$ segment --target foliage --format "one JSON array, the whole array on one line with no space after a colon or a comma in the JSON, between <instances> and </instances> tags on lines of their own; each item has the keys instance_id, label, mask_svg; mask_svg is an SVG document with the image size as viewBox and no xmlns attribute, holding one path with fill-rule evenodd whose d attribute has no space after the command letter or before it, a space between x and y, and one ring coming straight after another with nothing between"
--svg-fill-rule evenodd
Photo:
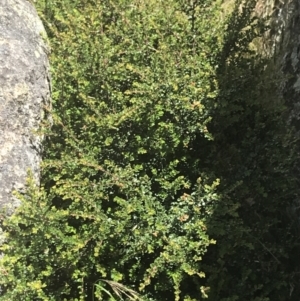
<instances>
[{"instance_id":1,"label":"foliage","mask_svg":"<svg viewBox=\"0 0 300 301\"><path fill-rule=\"evenodd\" d=\"M0 266L3 273L0 283L3 290L0 300L108 300L116 297L100 283L99 278L118 287L141 291L145 300L207 300L220 301L249 300L256 301L296 299L290 288L298 279L299 267L293 264L299 249L297 242L299 235L293 219L287 219L286 208L292 208L298 196L298 183L293 169L298 159L293 129L287 128L283 116L284 104L271 89L265 67L268 63L249 50L249 43L260 34L263 25L251 15L255 1L237 2L234 10L222 23L220 2L204 0L187 1L183 0L158 1L150 0L39 0L37 5L44 21L52 48L51 60L53 85L53 126L45 124L43 130L46 135L42 182L40 189L29 179L27 195L19 195L22 204L12 217L2 222L7 234Z\"/></svg>"},{"instance_id":2,"label":"foliage","mask_svg":"<svg viewBox=\"0 0 300 301\"><path fill-rule=\"evenodd\" d=\"M218 205L215 209L213 219L209 224L208 232L217 242L216 246L209 249L203 260L207 266L205 270L211 288L210 299L223 301L244 300L262 301L267 300L298 300L298 293L293 289L299 281L299 266L296 258L299 251L299 227L295 217L288 216L286 212L290 210L294 211L299 199L299 183L297 179L298 153L298 139L293 128L287 125L285 117L288 113L276 87L280 81L276 82L272 61L267 61L249 50L249 44L263 27L251 14L256 2L248 2L241 11L239 1L229 17L226 36L224 40L224 47L220 57L218 74L219 92L217 99L219 105L215 113L213 121L209 129L214 136L214 150L211 154L209 169L214 170L221 180L220 190L227 192L226 205Z\"/></svg>"},{"instance_id":3,"label":"foliage","mask_svg":"<svg viewBox=\"0 0 300 301\"><path fill-rule=\"evenodd\" d=\"M120 1L58 1L46 3L45 12L52 49L54 125L45 147L43 186L38 194L31 185L20 209L6 224L9 255L3 259L8 275L1 281L6 291L5 298L12 300L91 300L96 281L101 278L122 282L141 291L149 297L162 300L180 299L180 283L192 277L204 278L201 267L197 265L208 246L215 242L207 235L205 219L213 213L213 205L219 198L215 191L219 181L208 174L201 174L201 156L190 156L191 145L195 139L204 144L211 138L207 130L212 102L217 94L214 59L221 45L221 40L216 33L209 33L210 22L218 13L217 4L195 2L192 8L183 1ZM105 298L96 286L95 296ZM204 289L196 288L199 297ZM205 150L199 149L199 154L205 154Z\"/></svg>"}]
</instances>

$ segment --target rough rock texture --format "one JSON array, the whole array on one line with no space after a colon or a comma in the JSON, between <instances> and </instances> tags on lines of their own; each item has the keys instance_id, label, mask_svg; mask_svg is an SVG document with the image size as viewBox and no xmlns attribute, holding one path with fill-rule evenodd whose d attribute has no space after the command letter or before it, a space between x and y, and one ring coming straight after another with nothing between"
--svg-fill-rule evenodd
<instances>
[{"instance_id":1,"label":"rough rock texture","mask_svg":"<svg viewBox=\"0 0 300 301\"><path fill-rule=\"evenodd\" d=\"M0 208L6 205L14 207L18 205L18 200L12 196L12 191L16 190L23 191L28 168L32 169L35 179L39 181L39 171L42 137L36 134L41 122L45 117L45 106L49 106L50 96L49 65L47 55L48 51L45 39L45 32L42 24L32 4L26 0L0 0L0 116Z\"/></svg>"},{"instance_id":2,"label":"rough rock texture","mask_svg":"<svg viewBox=\"0 0 300 301\"><path fill-rule=\"evenodd\" d=\"M278 92L284 99L290 110L289 123L295 125L300 133L300 0L288 0L284 1L280 0L258 0L257 9L258 14L265 17L270 16L270 30L267 34L265 41L264 49L268 56L272 57L276 63L277 73L281 79L281 84L276 86L279 88Z\"/></svg>"},{"instance_id":3,"label":"rough rock texture","mask_svg":"<svg viewBox=\"0 0 300 301\"><path fill-rule=\"evenodd\" d=\"M296 126L300 134L300 0L292 0L282 5L283 19L282 42L279 50L281 71L284 76L284 81L282 87L282 94L287 104L291 109L290 122Z\"/></svg>"}]
</instances>

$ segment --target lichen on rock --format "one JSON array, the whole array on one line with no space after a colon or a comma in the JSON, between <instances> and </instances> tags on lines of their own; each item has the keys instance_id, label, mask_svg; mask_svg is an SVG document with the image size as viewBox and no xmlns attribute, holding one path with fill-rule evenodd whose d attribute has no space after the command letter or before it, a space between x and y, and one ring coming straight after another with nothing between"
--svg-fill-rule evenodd
<instances>
[{"instance_id":1,"label":"lichen on rock","mask_svg":"<svg viewBox=\"0 0 300 301\"><path fill-rule=\"evenodd\" d=\"M40 166L42 137L36 133L45 117L45 107L49 107L50 99L50 89L48 53L47 45L44 38L45 32L43 25L33 5L28 0L1 0L0 13L0 208L7 206L13 208L18 205L18 201L12 194L13 190L24 191L28 169L30 169L38 184Z\"/></svg>"}]
</instances>

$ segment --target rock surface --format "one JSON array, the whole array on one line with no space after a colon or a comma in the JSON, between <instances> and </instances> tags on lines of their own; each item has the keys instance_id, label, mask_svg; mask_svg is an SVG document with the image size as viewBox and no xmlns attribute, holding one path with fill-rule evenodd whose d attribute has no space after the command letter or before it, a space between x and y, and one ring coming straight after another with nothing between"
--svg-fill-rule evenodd
<instances>
[{"instance_id":1,"label":"rock surface","mask_svg":"<svg viewBox=\"0 0 300 301\"><path fill-rule=\"evenodd\" d=\"M48 49L45 40L45 33L44 28L32 4L26 0L1 0L0 11L0 208L7 205L12 208L18 205L18 201L12 194L13 190L24 191L27 174L27 170L31 169L36 180L39 181L39 171L41 156L41 145L42 137L36 133L46 115L45 107L49 106L50 98L49 64L47 55Z\"/></svg>"},{"instance_id":2,"label":"rock surface","mask_svg":"<svg viewBox=\"0 0 300 301\"><path fill-rule=\"evenodd\" d=\"M257 9L259 15L265 17L270 17L270 30L267 35L265 42L264 48L267 54L274 59L277 68L276 73L281 80L279 85L276 85L279 89L278 93L283 97L285 102L290 109L289 123L295 125L300 134L300 0L288 0L284 1L272 0L258 0Z\"/></svg>"}]
</instances>

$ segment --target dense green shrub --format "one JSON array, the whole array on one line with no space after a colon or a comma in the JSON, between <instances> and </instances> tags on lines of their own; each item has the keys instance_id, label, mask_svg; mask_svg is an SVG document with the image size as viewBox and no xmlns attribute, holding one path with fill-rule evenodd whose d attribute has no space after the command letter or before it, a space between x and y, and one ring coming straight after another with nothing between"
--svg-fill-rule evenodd
<instances>
[{"instance_id":1,"label":"dense green shrub","mask_svg":"<svg viewBox=\"0 0 300 301\"><path fill-rule=\"evenodd\" d=\"M283 119L284 107L277 95L266 90L270 85L264 69L267 63L249 50L249 44L259 33L260 23L251 17L255 1L238 3L230 16L225 18L217 1L93 0L39 0L37 5L46 26L52 50L51 59L53 86L53 126L45 124L43 130L46 135L42 185L38 190L29 179L27 195L20 196L23 204L10 219L3 222L8 238L2 249L6 255L1 259L2 278L0 282L3 292L0 300L106 300L110 298L99 284L102 279L115 281L142 293L145 300L201 300L207 298L214 301L255 300L290 300L290 286L294 284L298 267L292 264L298 249L295 241L299 234L284 212L297 197L298 184L294 172L297 156L292 128L287 130Z\"/></svg>"},{"instance_id":2,"label":"dense green shrub","mask_svg":"<svg viewBox=\"0 0 300 301\"><path fill-rule=\"evenodd\" d=\"M197 265L209 245L214 242L206 233L205 219L213 212L213 203L219 200L216 191L218 180L208 174L201 174L202 157L206 149L199 149L199 156L191 157L190 153L193 141L197 140L205 145L210 138L207 127L217 90L215 59L221 45L219 24L215 22L215 32L211 32L210 21L217 17L217 5L208 2L190 7L179 1L48 1L44 11L52 49L54 124L45 147L44 188L37 194L31 186L21 208L7 225L14 238L8 237L10 248L7 264L12 268L4 281L7 292L5 296L11 300L71 300L91 299L94 292L96 298L103 298L95 283L101 278L123 282L158 300L179 300L181 281L191 277L204 277L204 273ZM197 287L198 296L204 288Z\"/></svg>"}]
</instances>

